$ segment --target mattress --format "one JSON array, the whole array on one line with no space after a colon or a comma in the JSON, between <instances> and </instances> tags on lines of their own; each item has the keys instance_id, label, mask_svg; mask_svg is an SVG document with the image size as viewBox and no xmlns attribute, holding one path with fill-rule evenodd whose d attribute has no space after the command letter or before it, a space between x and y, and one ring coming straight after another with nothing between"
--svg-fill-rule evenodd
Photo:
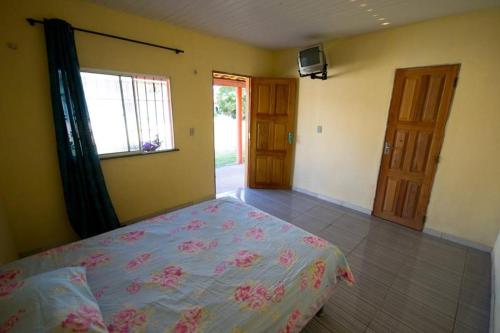
<instances>
[{"instance_id":1,"label":"mattress","mask_svg":"<svg viewBox=\"0 0 500 333\"><path fill-rule=\"evenodd\" d=\"M298 332L315 314L331 295L335 284L342 280L352 283L353 277L345 258L337 247L316 236L233 198L224 198L205 202L124 227L98 236L56 248L1 266L0 272L18 268L23 278L66 266L86 266L88 284L97 300L108 329L113 332Z\"/></svg>"}]
</instances>

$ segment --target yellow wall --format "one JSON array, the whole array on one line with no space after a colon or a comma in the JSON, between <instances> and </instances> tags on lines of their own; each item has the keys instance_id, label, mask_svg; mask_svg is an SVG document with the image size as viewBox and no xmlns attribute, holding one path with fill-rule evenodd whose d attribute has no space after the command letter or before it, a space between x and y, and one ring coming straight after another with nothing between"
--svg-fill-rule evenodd
<instances>
[{"instance_id":1,"label":"yellow wall","mask_svg":"<svg viewBox=\"0 0 500 333\"><path fill-rule=\"evenodd\" d=\"M461 63L460 77L446 131L444 143L429 207L426 227L489 246L493 245L499 224L500 204L500 8L433 20L417 24L325 43L329 64L329 79L325 82L304 78L300 80L298 107L298 126L294 181L295 186L372 210L395 68L442 64ZM275 75L296 76L296 50L286 50L275 53ZM323 134L315 133L316 125L323 125Z\"/></svg>"},{"instance_id":2,"label":"yellow wall","mask_svg":"<svg viewBox=\"0 0 500 333\"><path fill-rule=\"evenodd\" d=\"M31 27L24 22L25 17L59 17L81 27L118 34L185 49L186 53L179 56L166 51L79 33L75 34L81 67L170 76L172 82L175 138L179 152L106 160L102 164L109 191L120 219L126 221L161 210L212 196L214 188L211 70L217 70L257 76L296 76L296 50L273 52L202 34L167 24L72 0L5 0L0 4L0 69L2 76L0 83L0 192L18 251L24 253L64 243L76 238L67 221L58 169L50 102L45 45L42 26ZM500 85L500 10L490 10L436 20L326 43L332 78L325 82L301 79L299 92L298 131L294 185L357 205L368 210L372 207L393 77L395 68L447 63L462 63L460 80L448 125L440 163L428 213L428 227L489 245L493 244L500 213L500 95L497 90ZM315 125L323 125L323 135L315 134ZM6 48L6 42L17 43L17 50ZM197 129L194 138L187 135L190 127Z\"/></svg>"},{"instance_id":3,"label":"yellow wall","mask_svg":"<svg viewBox=\"0 0 500 333\"><path fill-rule=\"evenodd\" d=\"M66 20L75 26L116 34L184 49L187 53L178 55L167 51L80 33L75 33L80 63L84 67L136 73L145 73L169 76L171 80L175 139L179 152L106 160L102 164L111 197L121 221L125 221L184 203L203 199L214 195L213 136L211 72L215 70L259 76L271 75L272 52L213 37L163 23L77 1L47 0L3 0L0 6L0 69L2 76L0 87L0 190L5 200L5 208L19 251L27 252L64 243L76 238L67 221L58 169L51 110L44 36L42 26L31 27L25 21L26 17L58 17ZM17 43L18 49L13 51L5 46L7 42ZM195 137L189 136L189 127L195 127Z\"/></svg>"},{"instance_id":4,"label":"yellow wall","mask_svg":"<svg viewBox=\"0 0 500 333\"><path fill-rule=\"evenodd\" d=\"M0 265L7 262L11 261L17 258L17 250L15 247L9 225L3 210L3 206L0 200Z\"/></svg>"}]
</instances>

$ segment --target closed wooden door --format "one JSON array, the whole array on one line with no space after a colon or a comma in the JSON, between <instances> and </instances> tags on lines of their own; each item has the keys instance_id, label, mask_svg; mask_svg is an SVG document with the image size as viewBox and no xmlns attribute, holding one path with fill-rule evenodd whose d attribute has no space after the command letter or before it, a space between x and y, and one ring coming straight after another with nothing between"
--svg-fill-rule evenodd
<instances>
[{"instance_id":1,"label":"closed wooden door","mask_svg":"<svg viewBox=\"0 0 500 333\"><path fill-rule=\"evenodd\" d=\"M253 78L251 84L251 104L249 146L248 181L249 188L290 188L291 182L292 158L294 142L295 116L296 90L296 79L269 79Z\"/></svg>"},{"instance_id":2,"label":"closed wooden door","mask_svg":"<svg viewBox=\"0 0 500 333\"><path fill-rule=\"evenodd\" d=\"M397 69L395 78L381 163L373 212L374 215L418 230L422 230L435 174L443 141L445 126L451 106L459 69L459 65L438 66L402 69Z\"/></svg>"}]
</instances>

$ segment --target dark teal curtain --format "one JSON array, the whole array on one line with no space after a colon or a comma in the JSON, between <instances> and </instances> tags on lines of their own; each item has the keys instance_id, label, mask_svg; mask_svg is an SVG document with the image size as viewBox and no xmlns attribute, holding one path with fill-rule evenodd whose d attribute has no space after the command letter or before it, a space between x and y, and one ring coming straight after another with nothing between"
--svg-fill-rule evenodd
<instances>
[{"instance_id":1,"label":"dark teal curtain","mask_svg":"<svg viewBox=\"0 0 500 333\"><path fill-rule=\"evenodd\" d=\"M80 69L75 45L73 28L66 22L56 19L44 20L44 25L48 59L53 114L55 127L60 171L64 192L67 213L71 224L77 234L82 238L93 236L120 227L119 221L112 205L104 180L96 147L94 142L80 74Z\"/></svg>"}]
</instances>

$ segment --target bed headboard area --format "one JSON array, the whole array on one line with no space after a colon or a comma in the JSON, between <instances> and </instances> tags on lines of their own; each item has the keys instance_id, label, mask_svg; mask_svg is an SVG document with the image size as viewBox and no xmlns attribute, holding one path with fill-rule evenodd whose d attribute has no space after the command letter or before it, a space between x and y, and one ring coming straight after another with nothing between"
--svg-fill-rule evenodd
<instances>
[{"instance_id":1,"label":"bed headboard area","mask_svg":"<svg viewBox=\"0 0 500 333\"><path fill-rule=\"evenodd\" d=\"M15 247L5 213L3 207L1 200L0 203L0 265L7 262L17 259L17 251Z\"/></svg>"}]
</instances>

